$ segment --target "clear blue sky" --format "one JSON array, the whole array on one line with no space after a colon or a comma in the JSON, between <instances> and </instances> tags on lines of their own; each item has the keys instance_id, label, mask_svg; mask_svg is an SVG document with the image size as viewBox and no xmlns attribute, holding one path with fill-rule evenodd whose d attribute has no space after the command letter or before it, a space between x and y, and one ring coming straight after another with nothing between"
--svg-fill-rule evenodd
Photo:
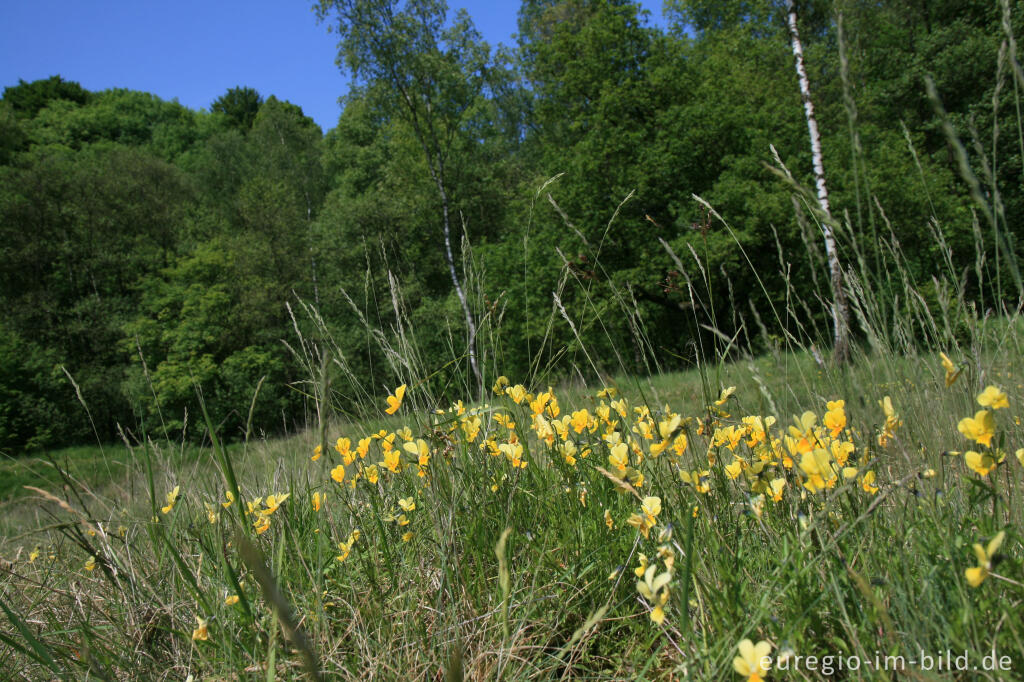
<instances>
[{"instance_id":1,"label":"clear blue sky","mask_svg":"<svg viewBox=\"0 0 1024 682\"><path fill-rule=\"evenodd\" d=\"M193 109L205 108L231 86L250 86L265 96L274 95L298 105L325 130L335 126L340 110L336 99L346 91L349 80L335 65L336 40L316 18L305 0L179 0L171 3L140 0L1 0L0 5L0 88L57 74L92 91L118 87L150 92L166 100L175 99ZM449 0L450 11L466 8L487 42L511 44L519 2ZM641 4L651 11L652 22L661 25L661 0L644 0Z\"/></svg>"}]
</instances>

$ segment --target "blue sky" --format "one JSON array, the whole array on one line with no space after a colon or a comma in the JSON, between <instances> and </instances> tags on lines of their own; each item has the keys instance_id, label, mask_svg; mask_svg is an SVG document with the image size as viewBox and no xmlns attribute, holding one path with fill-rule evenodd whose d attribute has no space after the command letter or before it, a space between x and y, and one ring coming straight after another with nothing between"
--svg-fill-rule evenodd
<instances>
[{"instance_id":1,"label":"blue sky","mask_svg":"<svg viewBox=\"0 0 1024 682\"><path fill-rule=\"evenodd\" d=\"M0 88L57 74L92 91L116 87L145 91L195 109L204 108L231 86L252 86L265 97L272 94L297 104L325 130L334 126L340 110L336 99L346 91L349 80L335 65L336 41L323 24L318 24L308 2L301 0L178 0L174 3L139 0L3 0L0 4ZM492 44L512 42L519 2L449 0L450 9L466 8L486 40ZM661 0L645 0L640 3L650 11L653 23L661 24Z\"/></svg>"}]
</instances>

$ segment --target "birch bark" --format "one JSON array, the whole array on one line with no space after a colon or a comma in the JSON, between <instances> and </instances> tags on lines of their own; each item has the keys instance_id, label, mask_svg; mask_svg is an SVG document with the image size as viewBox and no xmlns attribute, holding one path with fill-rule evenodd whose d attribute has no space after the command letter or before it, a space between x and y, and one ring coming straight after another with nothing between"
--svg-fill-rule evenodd
<instances>
[{"instance_id":1,"label":"birch bark","mask_svg":"<svg viewBox=\"0 0 1024 682\"><path fill-rule=\"evenodd\" d=\"M821 142L812 101L809 82L804 64L802 44L799 37L795 0L787 0L788 24L792 47L809 134L817 195L824 218L821 223L829 268L832 293L832 311L834 338L833 355L835 363L845 363L849 358L849 313L845 293L842 270L839 260L833 228L822 156Z\"/></svg>"}]
</instances>

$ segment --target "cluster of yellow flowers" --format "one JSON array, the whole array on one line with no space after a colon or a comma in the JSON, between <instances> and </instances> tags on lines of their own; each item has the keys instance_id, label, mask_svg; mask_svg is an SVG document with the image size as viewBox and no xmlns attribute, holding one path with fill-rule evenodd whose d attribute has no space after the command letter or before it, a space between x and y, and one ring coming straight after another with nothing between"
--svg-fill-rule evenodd
<instances>
[{"instance_id":1,"label":"cluster of yellow flowers","mask_svg":"<svg viewBox=\"0 0 1024 682\"><path fill-rule=\"evenodd\" d=\"M966 417L958 422L958 430L967 438L985 447L981 452L969 450L964 453L965 464L973 471L982 476L986 476L1005 460L1007 454L1000 448L992 448L992 441L996 434L994 410L1009 408L1009 402L1005 393L995 386L989 386L975 398L984 409L977 411L973 417ZM1016 456L1024 466L1024 448L1016 450Z\"/></svg>"}]
</instances>

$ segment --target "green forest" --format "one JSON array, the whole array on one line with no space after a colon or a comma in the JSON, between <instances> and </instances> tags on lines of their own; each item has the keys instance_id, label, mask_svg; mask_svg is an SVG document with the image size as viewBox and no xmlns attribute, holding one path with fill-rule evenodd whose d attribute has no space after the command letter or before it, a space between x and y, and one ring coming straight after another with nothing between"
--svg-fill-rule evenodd
<instances>
[{"instance_id":1,"label":"green forest","mask_svg":"<svg viewBox=\"0 0 1024 682\"><path fill-rule=\"evenodd\" d=\"M514 45L488 46L466 12L449 13L443 0L392 2L324 0L314 8L323 26L338 38L338 66L353 81L335 126L325 133L294 104L236 83L202 111L132 90L89 91L60 76L5 87L0 111L0 451L8 454L150 433L188 439L201 437L198 395L225 438L294 432L316 417L310 373L329 377L329 402L350 417L411 376L445 401L482 396L500 374L535 386L614 372L642 375L690 367L701 358L768 352L795 340L826 353L831 344L829 279L813 191L815 177L784 1L774 0L666 0L667 31L652 27L645 10L627 0L524 0ZM854 343L927 344L930 331L915 323L914 305L942 311L960 297L985 317L1019 305L1024 205L1024 120L1019 106L1024 79L1015 44L1024 16L1016 2L809 0L798 2L800 32L842 261L849 272ZM901 322L892 339L866 338L868 318ZM892 293L905 291L909 277L921 301ZM872 307L858 303L857 291L870 291Z\"/></svg>"}]
</instances>

